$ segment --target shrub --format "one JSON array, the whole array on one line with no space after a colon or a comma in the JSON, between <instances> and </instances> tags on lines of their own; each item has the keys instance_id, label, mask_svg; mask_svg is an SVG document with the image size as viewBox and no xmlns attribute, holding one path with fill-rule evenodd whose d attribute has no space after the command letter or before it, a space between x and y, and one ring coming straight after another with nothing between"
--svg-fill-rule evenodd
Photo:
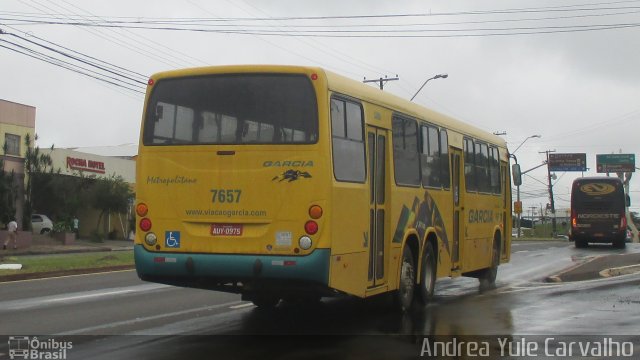
<instances>
[{"instance_id":1,"label":"shrub","mask_svg":"<svg viewBox=\"0 0 640 360\"><path fill-rule=\"evenodd\" d=\"M53 224L52 233L59 233L72 232L72 227L70 223L66 221L59 221Z\"/></svg>"}]
</instances>

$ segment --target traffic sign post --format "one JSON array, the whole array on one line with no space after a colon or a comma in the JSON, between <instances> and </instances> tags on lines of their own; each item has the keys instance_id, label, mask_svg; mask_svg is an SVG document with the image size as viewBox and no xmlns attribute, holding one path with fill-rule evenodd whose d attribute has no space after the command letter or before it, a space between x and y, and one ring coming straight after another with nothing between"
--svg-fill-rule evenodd
<instances>
[{"instance_id":1,"label":"traffic sign post","mask_svg":"<svg viewBox=\"0 0 640 360\"><path fill-rule=\"evenodd\" d=\"M523 213L522 212L522 201L515 201L514 204L514 213L519 214Z\"/></svg>"},{"instance_id":2,"label":"traffic sign post","mask_svg":"<svg viewBox=\"0 0 640 360\"><path fill-rule=\"evenodd\" d=\"M635 154L596 154L596 168L598 173L620 173L635 172Z\"/></svg>"}]
</instances>

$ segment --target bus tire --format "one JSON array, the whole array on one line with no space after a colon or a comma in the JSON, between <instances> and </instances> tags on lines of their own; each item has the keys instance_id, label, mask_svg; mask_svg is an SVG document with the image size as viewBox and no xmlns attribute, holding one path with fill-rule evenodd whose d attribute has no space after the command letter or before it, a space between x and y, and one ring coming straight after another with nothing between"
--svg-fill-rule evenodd
<instances>
[{"instance_id":1,"label":"bus tire","mask_svg":"<svg viewBox=\"0 0 640 360\"><path fill-rule=\"evenodd\" d=\"M410 309L413 301L415 285L415 275L414 260L412 252L409 246L404 246L400 272L399 285L395 295L397 306L400 311L405 312Z\"/></svg>"},{"instance_id":2,"label":"bus tire","mask_svg":"<svg viewBox=\"0 0 640 360\"><path fill-rule=\"evenodd\" d=\"M623 238L619 238L621 239L616 239L612 242L612 246L615 248L620 249L624 249L626 246L625 239Z\"/></svg>"},{"instance_id":3,"label":"bus tire","mask_svg":"<svg viewBox=\"0 0 640 360\"><path fill-rule=\"evenodd\" d=\"M496 234L496 238L494 238L492 249L492 257L491 266L481 272L478 278L480 283L480 290L483 291L495 288L495 282L497 275L500 253L500 243L499 239Z\"/></svg>"},{"instance_id":4,"label":"bus tire","mask_svg":"<svg viewBox=\"0 0 640 360\"><path fill-rule=\"evenodd\" d=\"M436 278L437 267L436 262L436 255L431 242L427 242L425 248L422 260L421 281L417 287L418 297L421 303L425 305L429 303L433 297L434 293Z\"/></svg>"},{"instance_id":5,"label":"bus tire","mask_svg":"<svg viewBox=\"0 0 640 360\"><path fill-rule=\"evenodd\" d=\"M319 306L322 297L318 294L314 294L310 293L311 294L307 294L292 296L287 296L282 299L285 303L294 307L298 307L302 308L313 307Z\"/></svg>"},{"instance_id":6,"label":"bus tire","mask_svg":"<svg viewBox=\"0 0 640 360\"><path fill-rule=\"evenodd\" d=\"M252 303L260 309L272 309L276 307L280 301L279 298L272 295L266 294L255 294L251 299Z\"/></svg>"}]
</instances>

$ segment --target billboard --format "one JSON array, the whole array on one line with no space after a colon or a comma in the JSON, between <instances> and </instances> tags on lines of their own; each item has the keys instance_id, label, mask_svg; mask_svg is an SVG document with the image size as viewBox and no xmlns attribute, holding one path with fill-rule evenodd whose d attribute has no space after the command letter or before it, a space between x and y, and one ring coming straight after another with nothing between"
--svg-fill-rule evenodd
<instances>
[{"instance_id":1,"label":"billboard","mask_svg":"<svg viewBox=\"0 0 640 360\"><path fill-rule=\"evenodd\" d=\"M549 153L549 157L548 166L550 171L578 171L583 172L587 170L586 161L586 153Z\"/></svg>"},{"instance_id":2,"label":"billboard","mask_svg":"<svg viewBox=\"0 0 640 360\"><path fill-rule=\"evenodd\" d=\"M596 167L598 173L606 173L629 172L635 172L635 154L596 154Z\"/></svg>"}]
</instances>

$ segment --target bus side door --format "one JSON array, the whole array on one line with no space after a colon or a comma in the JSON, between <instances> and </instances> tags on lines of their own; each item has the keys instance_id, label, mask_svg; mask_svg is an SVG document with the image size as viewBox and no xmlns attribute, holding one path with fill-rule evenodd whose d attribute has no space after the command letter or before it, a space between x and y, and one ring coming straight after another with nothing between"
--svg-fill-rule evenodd
<instances>
[{"instance_id":1,"label":"bus side door","mask_svg":"<svg viewBox=\"0 0 640 360\"><path fill-rule=\"evenodd\" d=\"M461 241L461 233L463 233L464 227L464 192L461 185L462 183L462 151L451 147L452 190L453 202L453 241L451 255L451 267L453 272L460 270L460 261L461 247L464 241Z\"/></svg>"},{"instance_id":2,"label":"bus side door","mask_svg":"<svg viewBox=\"0 0 640 360\"><path fill-rule=\"evenodd\" d=\"M386 159L388 139L387 130L368 126L367 129L367 150L369 170L370 204L369 249L368 284L369 288L378 286L386 283L388 270L386 266L389 252L387 237L387 232L385 226L388 215L387 207L388 199L386 192L386 185L387 159Z\"/></svg>"}]
</instances>

